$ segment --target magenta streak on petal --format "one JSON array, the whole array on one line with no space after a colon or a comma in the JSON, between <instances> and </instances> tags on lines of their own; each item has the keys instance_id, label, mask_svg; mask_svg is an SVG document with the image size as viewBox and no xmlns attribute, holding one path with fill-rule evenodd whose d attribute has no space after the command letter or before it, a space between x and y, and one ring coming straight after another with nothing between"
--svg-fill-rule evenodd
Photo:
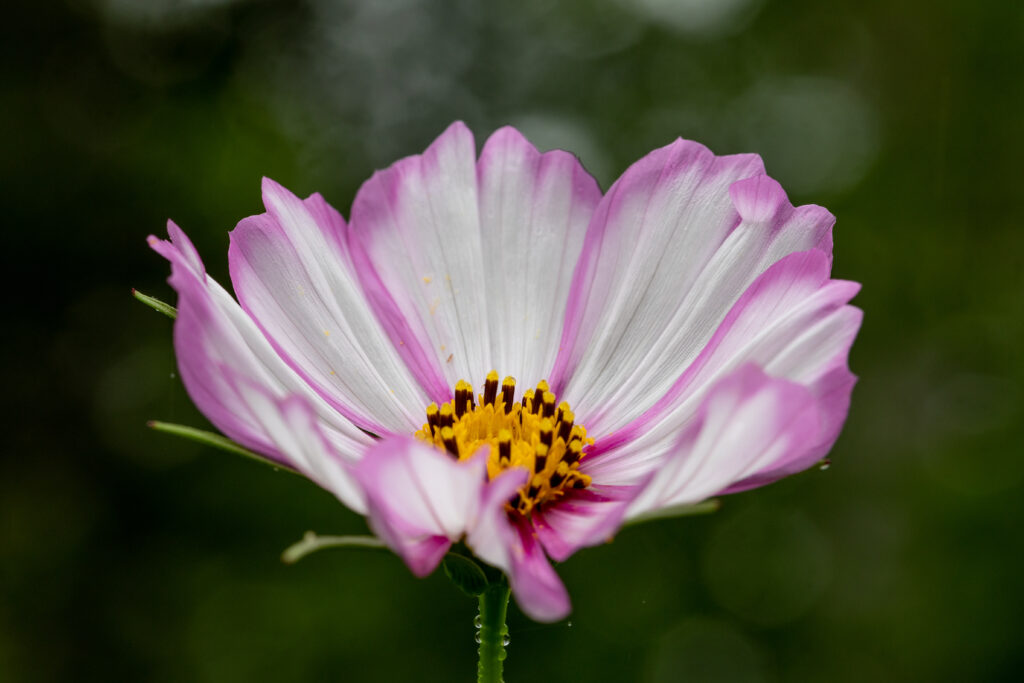
<instances>
[{"instance_id":1,"label":"magenta streak on petal","mask_svg":"<svg viewBox=\"0 0 1024 683\"><path fill-rule=\"evenodd\" d=\"M509 582L518 605L530 618L540 622L553 622L561 619L568 615L571 609L570 601L564 585L552 567L530 525L520 517L512 523L519 540L519 546L513 548L511 568L509 572Z\"/></svg>"},{"instance_id":2,"label":"magenta streak on petal","mask_svg":"<svg viewBox=\"0 0 1024 683\"><path fill-rule=\"evenodd\" d=\"M635 439L661 420L687 395L693 381L710 361L714 359L719 348L728 337L733 326L750 306L755 305L760 294L777 283L792 278L804 280L808 278L819 287L827 283L830 265L828 256L817 249L788 255L767 270L750 286L733 306L708 343L695 360L681 375L665 395L640 417L608 437L600 438L587 455L591 462L599 455L613 450ZM859 287L856 283L848 283L849 287L838 289L835 305L822 311L826 313L850 299Z\"/></svg>"},{"instance_id":3,"label":"magenta streak on petal","mask_svg":"<svg viewBox=\"0 0 1024 683\"><path fill-rule=\"evenodd\" d=\"M485 484L486 454L458 463L432 447L411 437L394 436L383 439L369 449L364 457L352 470L366 497L371 527L407 564L416 575L423 576L434 570L453 541L460 539L477 518Z\"/></svg>"},{"instance_id":4,"label":"magenta streak on petal","mask_svg":"<svg viewBox=\"0 0 1024 683\"><path fill-rule=\"evenodd\" d=\"M590 218L601 197L599 186L572 154L559 150L541 153L514 128L504 126L487 138L477 164L481 234L487 288L492 366L528 385L547 377L557 353L568 290Z\"/></svg>"},{"instance_id":5,"label":"magenta streak on petal","mask_svg":"<svg viewBox=\"0 0 1024 683\"><path fill-rule=\"evenodd\" d=\"M608 293L594 279L610 229L619 231L630 228L622 224L621 217L627 204L638 196L646 196L649 203L660 185L685 173L693 173L697 164L706 163L705 180L723 173L735 173L740 178L752 173L763 173L763 165L758 155L737 155L717 157L700 143L679 139L671 144L653 151L630 166L612 186L599 204L591 220L580 257L576 266L566 308L559 353L549 379L555 392L562 393L579 359L580 345L588 343L589 331L580 329L586 316L588 305L595 306L593 299L605 299ZM730 233L739 223L738 219L724 234ZM612 283L602 286L606 290Z\"/></svg>"},{"instance_id":6,"label":"magenta streak on petal","mask_svg":"<svg viewBox=\"0 0 1024 683\"><path fill-rule=\"evenodd\" d=\"M175 238L175 244L151 236L147 239L151 247L172 264L172 274L168 281L178 293L178 314L174 327L174 341L180 375L189 395L203 414L223 433L248 448L283 463L289 462L270 442L259 426L244 418L240 411L225 403L225 398L228 393L221 363L209 357L206 351L206 340L218 323L213 311L205 281L206 277L203 265L190 241L173 222L168 222L168 231Z\"/></svg>"},{"instance_id":7,"label":"magenta streak on petal","mask_svg":"<svg viewBox=\"0 0 1024 683\"><path fill-rule=\"evenodd\" d=\"M811 388L815 396L820 424L815 442L810 444L801 458L781 461L762 471L738 481L722 492L723 494L734 493L762 486L805 469L826 455L837 439L847 416L852 392L858 378L850 371L844 354L835 359L832 365ZM851 337L859 327L862 314L860 310L850 307L851 311Z\"/></svg>"},{"instance_id":8,"label":"magenta streak on petal","mask_svg":"<svg viewBox=\"0 0 1024 683\"><path fill-rule=\"evenodd\" d=\"M474 144L472 134L463 123L455 122L421 154L403 158L385 170L376 172L359 190L353 204L348 238L354 255L362 251L363 263L371 263L390 296L382 299L374 290L371 303L381 316L405 321L425 353L435 355L435 365L451 385L455 378L486 374L487 331L486 306L479 246ZM431 297L415 283L421 278L409 274L410 267L445 279ZM463 240L444 239L458 228L464 229Z\"/></svg>"},{"instance_id":9,"label":"magenta streak on petal","mask_svg":"<svg viewBox=\"0 0 1024 683\"><path fill-rule=\"evenodd\" d=\"M231 245L229 249L229 269L240 305L250 317L284 363L291 369L336 411L348 420L362 428L379 435L389 432L371 417L358 411L339 397L339 392L323 385L284 349L266 327L260 317L254 314L244 283L247 279L258 277L244 254L242 245L251 232L262 231L278 240L277 250L295 252L279 221L266 214L260 214L243 219L231 234ZM295 253L294 262L302 263L302 259Z\"/></svg>"},{"instance_id":10,"label":"magenta streak on petal","mask_svg":"<svg viewBox=\"0 0 1024 683\"><path fill-rule=\"evenodd\" d=\"M548 554L557 561L562 562L581 548L607 542L621 525L628 505L642 488L637 486L612 486L595 483L586 489L569 491L567 495L556 503L534 513L532 517L536 533Z\"/></svg>"},{"instance_id":11,"label":"magenta streak on petal","mask_svg":"<svg viewBox=\"0 0 1024 683\"><path fill-rule=\"evenodd\" d=\"M424 348L424 341L429 346L429 341L416 334L392 296L387 290L364 248L349 236L347 240L352 264L371 308L401 357L429 397L439 405L452 399L453 395L434 354L428 354Z\"/></svg>"},{"instance_id":12,"label":"magenta streak on petal","mask_svg":"<svg viewBox=\"0 0 1024 683\"><path fill-rule=\"evenodd\" d=\"M436 568L452 544L452 540L437 529L431 529L429 520L409 519L398 507L401 503L388 495L388 474L385 464L386 456L374 452L374 447L355 469L355 474L366 496L369 522L372 529L387 545L399 555L415 575L421 577L428 575Z\"/></svg>"}]
</instances>

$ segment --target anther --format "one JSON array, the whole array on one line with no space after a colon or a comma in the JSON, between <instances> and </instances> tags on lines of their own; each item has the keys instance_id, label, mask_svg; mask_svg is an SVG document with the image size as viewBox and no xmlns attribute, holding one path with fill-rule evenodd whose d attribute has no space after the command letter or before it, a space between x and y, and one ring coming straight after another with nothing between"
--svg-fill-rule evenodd
<instances>
[{"instance_id":1,"label":"anther","mask_svg":"<svg viewBox=\"0 0 1024 683\"><path fill-rule=\"evenodd\" d=\"M440 425L440 416L437 404L432 402L427 408L426 412L431 434L434 434Z\"/></svg>"},{"instance_id":2,"label":"anther","mask_svg":"<svg viewBox=\"0 0 1024 683\"><path fill-rule=\"evenodd\" d=\"M562 483L568 473L569 468L564 461L559 463L556 472L550 477L550 486L553 488Z\"/></svg>"},{"instance_id":3,"label":"anther","mask_svg":"<svg viewBox=\"0 0 1024 683\"><path fill-rule=\"evenodd\" d=\"M548 445L543 443L538 443L535 449L534 470L535 473L540 473L546 466L549 449Z\"/></svg>"},{"instance_id":4,"label":"anther","mask_svg":"<svg viewBox=\"0 0 1024 683\"><path fill-rule=\"evenodd\" d=\"M441 434L446 450L457 459L459 458L459 450L454 431L451 427L445 427L441 430Z\"/></svg>"},{"instance_id":5,"label":"anther","mask_svg":"<svg viewBox=\"0 0 1024 683\"><path fill-rule=\"evenodd\" d=\"M556 417L556 422L559 422L563 420L566 413L570 411L570 407L567 401L563 401L557 406Z\"/></svg>"},{"instance_id":6,"label":"anther","mask_svg":"<svg viewBox=\"0 0 1024 683\"><path fill-rule=\"evenodd\" d=\"M498 435L499 457L499 461L506 463L510 461L511 457L511 447L512 435L510 431L505 429L500 430Z\"/></svg>"},{"instance_id":7,"label":"anther","mask_svg":"<svg viewBox=\"0 0 1024 683\"><path fill-rule=\"evenodd\" d=\"M498 381L499 377L497 371L493 370L487 374L484 390L483 401L484 405L490 405L494 403L496 398L498 386Z\"/></svg>"},{"instance_id":8,"label":"anther","mask_svg":"<svg viewBox=\"0 0 1024 683\"><path fill-rule=\"evenodd\" d=\"M527 497L531 499L536 498L538 492L545 481L541 475L535 474L527 491Z\"/></svg>"},{"instance_id":9,"label":"anther","mask_svg":"<svg viewBox=\"0 0 1024 683\"><path fill-rule=\"evenodd\" d=\"M502 385L502 399L505 414L511 413L514 399L515 387L515 380L510 376L504 378Z\"/></svg>"},{"instance_id":10,"label":"anther","mask_svg":"<svg viewBox=\"0 0 1024 683\"><path fill-rule=\"evenodd\" d=\"M524 411L531 413L535 412L534 407L535 405L534 400L535 392L531 389L525 392L522 399L522 406Z\"/></svg>"},{"instance_id":11,"label":"anther","mask_svg":"<svg viewBox=\"0 0 1024 683\"><path fill-rule=\"evenodd\" d=\"M451 403L445 403L440 406L439 415L439 423L442 428L447 427L451 427L454 423L453 409Z\"/></svg>"},{"instance_id":12,"label":"anther","mask_svg":"<svg viewBox=\"0 0 1024 683\"><path fill-rule=\"evenodd\" d=\"M543 409L542 416L549 418L554 416L555 406L555 395L549 391L544 391L542 395L542 403Z\"/></svg>"},{"instance_id":13,"label":"anther","mask_svg":"<svg viewBox=\"0 0 1024 683\"><path fill-rule=\"evenodd\" d=\"M554 438L553 428L554 430L553 422L549 418L545 418L541 421L540 428L540 442L549 448L552 446Z\"/></svg>"},{"instance_id":14,"label":"anther","mask_svg":"<svg viewBox=\"0 0 1024 683\"><path fill-rule=\"evenodd\" d=\"M582 442L578 440L574 440L568 444L567 450L563 457L563 461L568 465L572 465L574 463L579 461L582 456Z\"/></svg>"},{"instance_id":15,"label":"anther","mask_svg":"<svg viewBox=\"0 0 1024 683\"><path fill-rule=\"evenodd\" d=\"M574 425L574 413L566 407L566 409L562 410L560 408L560 420L558 430L558 437L567 443L569 442L571 431Z\"/></svg>"},{"instance_id":16,"label":"anther","mask_svg":"<svg viewBox=\"0 0 1024 683\"><path fill-rule=\"evenodd\" d=\"M463 380L459 380L456 385L455 392L455 413L460 418L471 408L472 390L472 386Z\"/></svg>"}]
</instances>

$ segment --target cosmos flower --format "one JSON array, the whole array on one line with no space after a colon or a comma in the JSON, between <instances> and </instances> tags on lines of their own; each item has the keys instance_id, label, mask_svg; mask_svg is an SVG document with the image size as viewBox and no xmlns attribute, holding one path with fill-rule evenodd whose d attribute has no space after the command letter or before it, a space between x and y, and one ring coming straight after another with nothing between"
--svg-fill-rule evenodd
<instances>
[{"instance_id":1,"label":"cosmos flower","mask_svg":"<svg viewBox=\"0 0 1024 683\"><path fill-rule=\"evenodd\" d=\"M179 295L174 341L181 377L194 403L224 435L257 452L297 469L359 514L418 577L433 572L453 543L462 541L480 559L504 572L521 609L535 620L554 621L569 613L569 598L549 559L563 561L580 548L605 542L628 520L768 483L811 466L831 448L845 419L855 378L848 369L848 354L862 315L848 304L859 285L831 279L833 215L819 206L793 207L756 155L716 156L698 143L679 140L636 161L604 194L573 155L558 150L541 154L512 127L494 132L477 158L473 134L456 122L425 151L374 174L356 194L349 223L317 193L303 201L269 179L262 185L266 213L242 220L231 234L228 265L237 301L208 275L196 250L179 228L169 222L170 242L150 237L150 245L172 263L171 283Z\"/></svg>"}]
</instances>

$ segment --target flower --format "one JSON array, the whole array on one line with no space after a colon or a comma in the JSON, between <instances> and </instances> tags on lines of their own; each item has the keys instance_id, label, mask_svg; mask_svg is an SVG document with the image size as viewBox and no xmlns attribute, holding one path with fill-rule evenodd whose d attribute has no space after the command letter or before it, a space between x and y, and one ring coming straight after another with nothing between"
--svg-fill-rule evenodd
<instances>
[{"instance_id":1,"label":"flower","mask_svg":"<svg viewBox=\"0 0 1024 683\"><path fill-rule=\"evenodd\" d=\"M679 139L632 164L604 195L574 156L560 150L541 154L512 127L490 136L477 160L473 133L455 122L424 152L375 173L356 194L349 223L317 193L302 201L270 179L262 184L266 213L242 220L231 234L228 266L238 302L208 275L195 248L177 226L169 222L170 242L150 237L151 246L170 261L180 306L173 335L181 376L194 403L223 433L247 447L299 470L359 514L419 577L433 571L454 542L462 541L482 560L505 572L522 611L538 621L558 620L570 611L567 592L548 559L564 560L580 548L605 542L628 519L765 484L809 467L830 450L845 420L855 379L846 362L862 313L847 304L860 285L831 279L833 215L819 206L793 207L756 155L716 156L699 144Z\"/></svg>"}]
</instances>

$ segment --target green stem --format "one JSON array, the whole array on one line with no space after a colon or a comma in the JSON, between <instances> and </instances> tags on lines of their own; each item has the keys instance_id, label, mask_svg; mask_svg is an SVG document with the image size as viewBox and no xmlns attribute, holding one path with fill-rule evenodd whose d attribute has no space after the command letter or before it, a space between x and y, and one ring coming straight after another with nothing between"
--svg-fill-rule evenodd
<instances>
[{"instance_id":1,"label":"green stem","mask_svg":"<svg viewBox=\"0 0 1024 683\"><path fill-rule=\"evenodd\" d=\"M503 580L490 583L479 597L479 654L478 683L503 683L502 671L505 657L504 640L507 635L506 616L510 591L507 581Z\"/></svg>"}]
</instances>

